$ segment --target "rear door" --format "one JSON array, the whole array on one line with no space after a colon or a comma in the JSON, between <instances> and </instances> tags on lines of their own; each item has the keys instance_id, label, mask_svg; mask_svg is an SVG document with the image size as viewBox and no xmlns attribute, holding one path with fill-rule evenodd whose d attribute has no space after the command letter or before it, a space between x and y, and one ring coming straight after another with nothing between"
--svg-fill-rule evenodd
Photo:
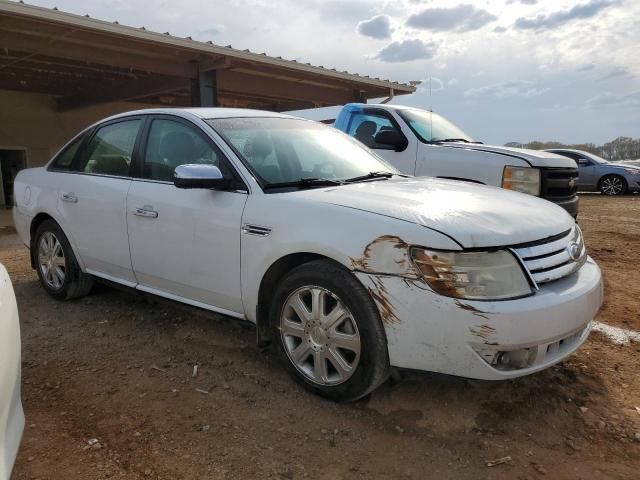
<instances>
[{"instance_id":1,"label":"rear door","mask_svg":"<svg viewBox=\"0 0 640 480\"><path fill-rule=\"evenodd\" d=\"M135 284L135 278L132 271L129 250L126 219L126 196L131 183L130 170L137 140L144 120L140 117L129 117L100 125L95 129L73 160L73 166L65 173L58 176L58 197L57 208L66 233L72 237L87 271L92 274L130 285Z\"/></svg>"},{"instance_id":2,"label":"rear door","mask_svg":"<svg viewBox=\"0 0 640 480\"><path fill-rule=\"evenodd\" d=\"M146 141L141 152L141 165L132 183L127 200L127 214L131 255L134 272L139 283L139 289L237 316L242 316L240 280L240 247L241 217L248 195L247 191L220 191L204 189L179 189L173 185L173 173L176 166L184 164L214 164L227 174L232 174L232 168L216 144L197 126L181 118L169 116L154 116L145 130Z\"/></svg>"}]
</instances>

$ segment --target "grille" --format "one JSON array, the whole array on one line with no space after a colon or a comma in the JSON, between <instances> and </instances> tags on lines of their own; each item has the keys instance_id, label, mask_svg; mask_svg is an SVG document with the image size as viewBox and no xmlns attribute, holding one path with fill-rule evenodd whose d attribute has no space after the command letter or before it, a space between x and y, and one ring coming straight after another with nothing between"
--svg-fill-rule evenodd
<instances>
[{"instance_id":1,"label":"grille","mask_svg":"<svg viewBox=\"0 0 640 480\"><path fill-rule=\"evenodd\" d=\"M578 172L576 168L543 168L541 171L541 197L549 199L569 199L575 196L577 189Z\"/></svg>"},{"instance_id":2,"label":"grille","mask_svg":"<svg viewBox=\"0 0 640 480\"><path fill-rule=\"evenodd\" d=\"M574 226L571 230L546 241L515 248L513 250L522 261L532 278L537 285L559 279L571 274L580 269L587 259L586 250L581 232L578 226Z\"/></svg>"}]
</instances>

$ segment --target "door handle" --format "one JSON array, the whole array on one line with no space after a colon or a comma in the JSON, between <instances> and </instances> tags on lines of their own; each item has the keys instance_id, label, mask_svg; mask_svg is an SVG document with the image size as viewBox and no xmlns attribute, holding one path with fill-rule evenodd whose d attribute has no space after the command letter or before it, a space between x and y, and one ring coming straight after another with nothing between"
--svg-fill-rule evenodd
<instances>
[{"instance_id":1,"label":"door handle","mask_svg":"<svg viewBox=\"0 0 640 480\"><path fill-rule=\"evenodd\" d=\"M76 203L78 202L78 198L75 194L70 192L71 193L63 193L61 197L63 201L69 202L72 203Z\"/></svg>"},{"instance_id":2,"label":"door handle","mask_svg":"<svg viewBox=\"0 0 640 480\"><path fill-rule=\"evenodd\" d=\"M158 212L144 207L140 208L136 208L133 212L134 215L149 218L157 218L158 216Z\"/></svg>"}]
</instances>

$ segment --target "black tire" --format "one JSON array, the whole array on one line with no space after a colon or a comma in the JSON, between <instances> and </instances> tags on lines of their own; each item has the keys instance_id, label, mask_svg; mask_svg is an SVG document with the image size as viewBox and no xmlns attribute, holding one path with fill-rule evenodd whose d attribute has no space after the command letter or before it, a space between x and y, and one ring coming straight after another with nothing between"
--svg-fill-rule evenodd
<instances>
[{"instance_id":1,"label":"black tire","mask_svg":"<svg viewBox=\"0 0 640 480\"><path fill-rule=\"evenodd\" d=\"M624 195L627 191L628 187L626 180L621 176L613 174L609 174L601 178L598 184L598 188L602 194L610 196Z\"/></svg>"},{"instance_id":2,"label":"black tire","mask_svg":"<svg viewBox=\"0 0 640 480\"><path fill-rule=\"evenodd\" d=\"M37 228L32 241L31 252L36 270L42 286L49 295L58 300L69 300L87 295L91 290L93 286L93 277L83 272L78 263L72 249L66 236L58 224L52 220L44 220ZM40 260L40 245L46 235L49 239L51 234L59 242L64 258L64 280L60 282L60 286L53 286L50 281L46 278Z\"/></svg>"},{"instance_id":3,"label":"black tire","mask_svg":"<svg viewBox=\"0 0 640 480\"><path fill-rule=\"evenodd\" d=\"M269 315L275 344L286 369L295 381L311 392L334 401L343 402L352 402L366 396L385 381L390 373L386 334L377 308L371 296L353 274L338 264L328 260L316 260L297 267L288 273L276 289ZM356 332L359 336L359 361L346 381L335 385L321 384L313 381L298 369L287 353L284 336L281 332L281 319L285 314L286 303L292 294L308 286L328 291L350 311L349 322L354 322L357 326Z\"/></svg>"}]
</instances>

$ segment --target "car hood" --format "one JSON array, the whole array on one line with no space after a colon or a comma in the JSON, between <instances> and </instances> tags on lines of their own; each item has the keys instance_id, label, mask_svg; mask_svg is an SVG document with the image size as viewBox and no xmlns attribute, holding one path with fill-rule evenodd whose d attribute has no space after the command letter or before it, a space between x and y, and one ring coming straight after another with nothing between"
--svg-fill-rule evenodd
<instances>
[{"instance_id":1,"label":"car hood","mask_svg":"<svg viewBox=\"0 0 640 480\"><path fill-rule=\"evenodd\" d=\"M543 151L527 149L481 144L472 144L461 142L451 142L442 145L451 148L461 148L509 156L522 159L528 162L534 167L569 168L577 168L574 160L554 153Z\"/></svg>"},{"instance_id":2,"label":"car hood","mask_svg":"<svg viewBox=\"0 0 640 480\"><path fill-rule=\"evenodd\" d=\"M417 224L440 232L454 238L463 248L494 247L515 245L540 240L566 231L574 225L574 221L564 209L539 198L498 188L459 181L431 178L398 178L365 182L335 187L305 190L293 193L307 199L369 212Z\"/></svg>"},{"instance_id":3,"label":"car hood","mask_svg":"<svg viewBox=\"0 0 640 480\"><path fill-rule=\"evenodd\" d=\"M621 169L632 170L636 173L640 173L640 167L636 165L623 163L624 162L619 162L621 163L610 163L604 164L608 167L619 168Z\"/></svg>"}]
</instances>

